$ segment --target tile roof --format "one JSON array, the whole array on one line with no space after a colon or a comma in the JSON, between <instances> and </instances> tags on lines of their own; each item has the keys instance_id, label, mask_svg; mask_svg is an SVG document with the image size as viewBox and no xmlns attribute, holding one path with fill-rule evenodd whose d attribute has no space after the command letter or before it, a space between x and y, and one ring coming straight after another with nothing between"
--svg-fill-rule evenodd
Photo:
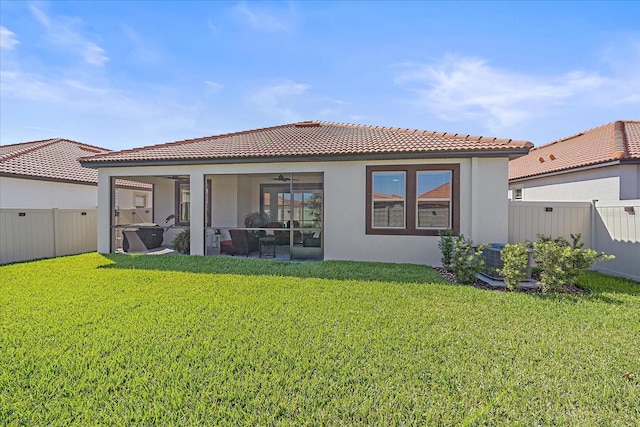
<instances>
[{"instance_id":1,"label":"tile roof","mask_svg":"<svg viewBox=\"0 0 640 427\"><path fill-rule=\"evenodd\" d=\"M90 155L108 153L110 150L66 139L55 138L51 139L0 146L0 176L8 176L86 184L95 185L98 180L98 172L94 169L82 167L77 159ZM142 188L150 188L149 184L118 180L117 185L122 186Z\"/></svg>"},{"instance_id":2,"label":"tile roof","mask_svg":"<svg viewBox=\"0 0 640 427\"><path fill-rule=\"evenodd\" d=\"M414 153L493 152L497 155L524 155L533 146L530 142L514 140L407 129L314 121L307 121L259 129L174 142L97 155L81 161L88 166L98 163L123 162L143 163L147 162L209 160L240 160L278 158L331 157L335 156L398 153Z\"/></svg>"},{"instance_id":3,"label":"tile roof","mask_svg":"<svg viewBox=\"0 0 640 427\"><path fill-rule=\"evenodd\" d=\"M509 179L512 180L552 173L619 160L640 160L640 121L615 121L589 130L533 149L525 156L509 161Z\"/></svg>"}]
</instances>

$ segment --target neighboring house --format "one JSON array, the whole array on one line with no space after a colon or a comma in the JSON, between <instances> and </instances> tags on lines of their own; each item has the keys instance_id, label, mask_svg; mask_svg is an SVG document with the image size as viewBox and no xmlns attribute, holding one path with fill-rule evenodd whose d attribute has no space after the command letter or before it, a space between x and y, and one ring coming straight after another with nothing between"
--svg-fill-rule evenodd
<instances>
[{"instance_id":1,"label":"neighboring house","mask_svg":"<svg viewBox=\"0 0 640 427\"><path fill-rule=\"evenodd\" d=\"M534 201L562 201L623 200L640 199L640 121L617 121L532 149L528 155L509 161L509 198L513 200Z\"/></svg>"},{"instance_id":2,"label":"neighboring house","mask_svg":"<svg viewBox=\"0 0 640 427\"><path fill-rule=\"evenodd\" d=\"M97 249L97 232L98 174L95 170L81 167L78 159L87 155L108 153L105 149L65 139L51 139L0 146L0 264L93 251ZM119 223L128 222L150 222L152 215L152 185L120 180L116 184L113 207Z\"/></svg>"},{"instance_id":3,"label":"neighboring house","mask_svg":"<svg viewBox=\"0 0 640 427\"><path fill-rule=\"evenodd\" d=\"M98 174L94 169L81 167L78 159L89 155L106 153L110 150L70 140L59 138L0 146L0 209L96 209L98 202L97 190ZM117 208L126 210L139 209L150 210L152 201L150 185L129 181L118 181L117 186Z\"/></svg>"},{"instance_id":4,"label":"neighboring house","mask_svg":"<svg viewBox=\"0 0 640 427\"><path fill-rule=\"evenodd\" d=\"M332 260L359 260L439 265L438 232L448 228L471 237L475 243L506 242L508 235L507 173L509 160L526 154L532 146L531 142L405 129L310 121L207 137L96 155L81 160L83 166L99 169L98 251L104 254L116 249L112 230L118 226L110 210L114 178L149 182L154 185L154 222L161 224L168 215L174 214L177 225L190 226L191 255L208 254L208 237L214 230L244 227L243 218L251 212L268 212L272 221L283 221L293 212L290 252L291 258L320 258ZM303 247L309 236L322 241L312 247Z\"/></svg>"}]
</instances>

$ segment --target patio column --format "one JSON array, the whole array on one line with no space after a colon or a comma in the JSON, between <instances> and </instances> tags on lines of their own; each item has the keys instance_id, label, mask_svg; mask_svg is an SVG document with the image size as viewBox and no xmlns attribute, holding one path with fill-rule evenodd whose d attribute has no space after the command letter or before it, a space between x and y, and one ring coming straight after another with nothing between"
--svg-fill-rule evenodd
<instances>
[{"instance_id":1,"label":"patio column","mask_svg":"<svg viewBox=\"0 0 640 427\"><path fill-rule=\"evenodd\" d=\"M200 173L192 173L190 176L190 255L204 255L204 216L205 208L204 204L205 192L205 181L204 174Z\"/></svg>"},{"instance_id":2,"label":"patio column","mask_svg":"<svg viewBox=\"0 0 640 427\"><path fill-rule=\"evenodd\" d=\"M112 201L113 187L113 179L104 169L98 169L98 201L97 224L97 251L103 254L107 254L111 252L111 237L112 233L111 226L111 218L113 206Z\"/></svg>"}]
</instances>

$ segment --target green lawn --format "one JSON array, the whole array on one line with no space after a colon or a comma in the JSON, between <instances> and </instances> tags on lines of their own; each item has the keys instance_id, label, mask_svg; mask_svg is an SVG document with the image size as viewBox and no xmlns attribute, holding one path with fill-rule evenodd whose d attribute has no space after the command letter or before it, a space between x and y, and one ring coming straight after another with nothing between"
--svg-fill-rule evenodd
<instances>
[{"instance_id":1,"label":"green lawn","mask_svg":"<svg viewBox=\"0 0 640 427\"><path fill-rule=\"evenodd\" d=\"M640 284L589 272L580 283L591 290L590 296L549 296L488 291L444 283L433 270L422 266L340 262L290 263L247 259L175 256L140 256L90 254L0 267L0 424L15 425L573 425L636 425L640 417Z\"/></svg>"}]
</instances>

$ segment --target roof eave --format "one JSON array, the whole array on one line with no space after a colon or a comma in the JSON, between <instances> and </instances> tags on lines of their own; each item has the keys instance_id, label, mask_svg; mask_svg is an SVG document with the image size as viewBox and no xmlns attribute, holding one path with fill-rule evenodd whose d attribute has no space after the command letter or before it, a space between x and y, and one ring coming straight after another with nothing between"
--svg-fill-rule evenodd
<instances>
[{"instance_id":1,"label":"roof eave","mask_svg":"<svg viewBox=\"0 0 640 427\"><path fill-rule=\"evenodd\" d=\"M613 166L624 164L640 164L640 158L626 158L628 159L608 160L604 162L578 167L575 167L529 175L515 178L510 178L508 182L519 182L546 177L559 175L581 171Z\"/></svg>"},{"instance_id":2,"label":"roof eave","mask_svg":"<svg viewBox=\"0 0 640 427\"><path fill-rule=\"evenodd\" d=\"M69 184L86 185L96 186L98 185L97 181L75 180L59 178L51 177L40 176L19 174L5 173L7 172L0 172L0 177L32 180L52 182L65 183Z\"/></svg>"},{"instance_id":3,"label":"roof eave","mask_svg":"<svg viewBox=\"0 0 640 427\"><path fill-rule=\"evenodd\" d=\"M298 156L272 156L250 157L202 158L198 158L135 160L99 160L85 161L80 158L80 163L84 167L97 169L103 167L162 166L170 165L230 164L286 162L315 162L340 161L387 160L445 158L495 157L506 157L513 159L528 154L529 147L519 148L498 149L490 150L467 150L453 151L447 150L423 152L393 152L349 154L304 155Z\"/></svg>"}]
</instances>

